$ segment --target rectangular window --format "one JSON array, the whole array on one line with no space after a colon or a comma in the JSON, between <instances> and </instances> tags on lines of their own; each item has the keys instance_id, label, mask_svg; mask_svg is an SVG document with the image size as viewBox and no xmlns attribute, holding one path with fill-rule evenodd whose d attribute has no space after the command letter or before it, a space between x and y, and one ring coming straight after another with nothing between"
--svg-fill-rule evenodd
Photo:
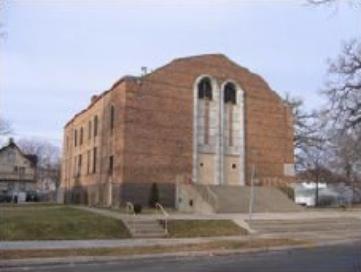
<instances>
[{"instance_id":1,"label":"rectangular window","mask_svg":"<svg viewBox=\"0 0 361 272\"><path fill-rule=\"evenodd\" d=\"M98 148L94 147L93 152L93 173L96 173L97 163L97 149Z\"/></svg>"},{"instance_id":2,"label":"rectangular window","mask_svg":"<svg viewBox=\"0 0 361 272\"><path fill-rule=\"evenodd\" d=\"M114 119L115 115L114 106L111 106L110 111L110 126L111 132L113 132L114 126Z\"/></svg>"},{"instance_id":3,"label":"rectangular window","mask_svg":"<svg viewBox=\"0 0 361 272\"><path fill-rule=\"evenodd\" d=\"M98 116L95 116L94 119L94 136L95 138L98 134Z\"/></svg>"},{"instance_id":4,"label":"rectangular window","mask_svg":"<svg viewBox=\"0 0 361 272\"><path fill-rule=\"evenodd\" d=\"M19 175L23 176L25 173L25 167L20 167L18 168L19 172Z\"/></svg>"},{"instance_id":5,"label":"rectangular window","mask_svg":"<svg viewBox=\"0 0 361 272\"><path fill-rule=\"evenodd\" d=\"M90 167L91 163L90 165L91 156L91 152L90 149L87 153L87 174L90 174Z\"/></svg>"},{"instance_id":6,"label":"rectangular window","mask_svg":"<svg viewBox=\"0 0 361 272\"><path fill-rule=\"evenodd\" d=\"M74 145L76 148L77 144L77 131L75 128L74 133Z\"/></svg>"},{"instance_id":7,"label":"rectangular window","mask_svg":"<svg viewBox=\"0 0 361 272\"><path fill-rule=\"evenodd\" d=\"M84 135L83 131L83 127L81 127L80 132L80 140L79 141L81 146L83 143L83 133Z\"/></svg>"},{"instance_id":8,"label":"rectangular window","mask_svg":"<svg viewBox=\"0 0 361 272\"><path fill-rule=\"evenodd\" d=\"M113 166L114 160L113 156L110 156L109 159L109 174L112 175L113 171Z\"/></svg>"},{"instance_id":9,"label":"rectangular window","mask_svg":"<svg viewBox=\"0 0 361 272\"><path fill-rule=\"evenodd\" d=\"M77 162L77 158L76 156L72 159L71 163L72 167L72 176L74 177L76 176Z\"/></svg>"},{"instance_id":10,"label":"rectangular window","mask_svg":"<svg viewBox=\"0 0 361 272\"><path fill-rule=\"evenodd\" d=\"M77 175L78 177L81 176L82 161L82 155L79 155L78 160L78 171Z\"/></svg>"},{"instance_id":11,"label":"rectangular window","mask_svg":"<svg viewBox=\"0 0 361 272\"><path fill-rule=\"evenodd\" d=\"M92 139L91 138L92 132L92 123L93 122L89 121L88 126L88 140Z\"/></svg>"}]
</instances>

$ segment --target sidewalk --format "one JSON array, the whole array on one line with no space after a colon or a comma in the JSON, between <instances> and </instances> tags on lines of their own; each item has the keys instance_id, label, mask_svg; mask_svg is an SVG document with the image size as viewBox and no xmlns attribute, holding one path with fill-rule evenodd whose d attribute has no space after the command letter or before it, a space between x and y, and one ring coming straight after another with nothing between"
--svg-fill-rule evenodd
<instances>
[{"instance_id":1,"label":"sidewalk","mask_svg":"<svg viewBox=\"0 0 361 272\"><path fill-rule=\"evenodd\" d=\"M361 219L361 209L356 210L346 211L339 210L311 211L294 212L282 213L255 213L251 216L253 220L291 220L310 219L333 218L352 218ZM249 214L231 214L233 213L225 214L204 214L170 213L168 219L196 219L201 220L218 219L241 220L249 220ZM90 207L82 206L71 206L75 208L88 211L118 219L128 219L133 216L128 214L118 212L114 210L110 210ZM161 214L139 214L135 217L142 219L162 219L165 217Z\"/></svg>"},{"instance_id":2,"label":"sidewalk","mask_svg":"<svg viewBox=\"0 0 361 272\"><path fill-rule=\"evenodd\" d=\"M34 249L62 249L85 248L109 248L124 247L128 248L144 246L169 246L189 244L193 244L206 243L214 241L223 241L227 240L232 241L248 241L252 236L227 236L225 237L217 237L195 238L165 238L133 239L92 240L67 240L45 241L10 241L0 242L0 250L11 250L22 249L27 250Z\"/></svg>"}]
</instances>

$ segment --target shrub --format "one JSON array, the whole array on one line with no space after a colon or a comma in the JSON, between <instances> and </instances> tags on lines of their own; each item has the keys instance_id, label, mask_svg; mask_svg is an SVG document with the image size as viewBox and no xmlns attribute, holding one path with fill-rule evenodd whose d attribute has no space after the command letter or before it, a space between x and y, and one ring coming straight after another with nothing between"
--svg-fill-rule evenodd
<instances>
[{"instance_id":1,"label":"shrub","mask_svg":"<svg viewBox=\"0 0 361 272\"><path fill-rule=\"evenodd\" d=\"M288 198L289 198L294 201L295 197L295 193L293 188L286 185L282 185L284 186L279 186L278 189L282 191L282 192L288 196Z\"/></svg>"},{"instance_id":2,"label":"shrub","mask_svg":"<svg viewBox=\"0 0 361 272\"><path fill-rule=\"evenodd\" d=\"M142 211L142 205L140 204L136 204L138 203L134 204L134 213L136 214L140 214Z\"/></svg>"}]
</instances>

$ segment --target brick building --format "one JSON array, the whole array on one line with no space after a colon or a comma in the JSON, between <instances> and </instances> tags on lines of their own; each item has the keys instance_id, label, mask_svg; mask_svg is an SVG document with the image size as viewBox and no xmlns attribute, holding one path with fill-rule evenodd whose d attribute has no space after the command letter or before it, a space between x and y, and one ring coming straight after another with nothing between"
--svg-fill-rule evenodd
<instances>
[{"instance_id":1,"label":"brick building","mask_svg":"<svg viewBox=\"0 0 361 272\"><path fill-rule=\"evenodd\" d=\"M151 184L157 183L160 193L160 200L167 205L174 205L176 196L176 184L188 183L200 185L243 186L248 184L251 178L253 166L255 166L257 182L264 184L291 180L293 175L293 122L290 109L261 77L238 65L222 54L210 54L177 59L150 73L140 77L127 76L122 78L108 90L97 96L93 96L88 107L76 115L65 125L61 188L67 201L87 203L93 205L114 205L128 200L141 203L147 203Z\"/></svg>"}]
</instances>

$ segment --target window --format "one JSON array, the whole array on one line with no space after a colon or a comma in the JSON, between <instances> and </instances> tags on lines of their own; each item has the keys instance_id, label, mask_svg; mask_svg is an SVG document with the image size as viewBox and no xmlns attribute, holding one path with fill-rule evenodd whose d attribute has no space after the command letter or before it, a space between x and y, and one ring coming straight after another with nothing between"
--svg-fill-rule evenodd
<instances>
[{"instance_id":1,"label":"window","mask_svg":"<svg viewBox=\"0 0 361 272\"><path fill-rule=\"evenodd\" d=\"M97 161L97 149L98 148L94 147L93 152L93 168L92 170L94 170L91 172L96 173Z\"/></svg>"},{"instance_id":2,"label":"window","mask_svg":"<svg viewBox=\"0 0 361 272\"><path fill-rule=\"evenodd\" d=\"M92 123L90 120L88 123L88 140L92 139L91 138L92 132Z\"/></svg>"},{"instance_id":3,"label":"window","mask_svg":"<svg viewBox=\"0 0 361 272\"><path fill-rule=\"evenodd\" d=\"M234 162L232 165L232 169L236 169L236 164Z\"/></svg>"},{"instance_id":4,"label":"window","mask_svg":"<svg viewBox=\"0 0 361 272\"><path fill-rule=\"evenodd\" d=\"M225 86L224 97L224 103L229 103L236 104L236 90L235 85L231 83L227 83Z\"/></svg>"},{"instance_id":5,"label":"window","mask_svg":"<svg viewBox=\"0 0 361 272\"><path fill-rule=\"evenodd\" d=\"M18 171L18 167L16 165L14 168L14 172L17 173Z\"/></svg>"},{"instance_id":6,"label":"window","mask_svg":"<svg viewBox=\"0 0 361 272\"><path fill-rule=\"evenodd\" d=\"M73 164L74 162L73 167L73 177L76 177L77 173L77 161L78 157L76 155L73 160Z\"/></svg>"},{"instance_id":7,"label":"window","mask_svg":"<svg viewBox=\"0 0 361 272\"><path fill-rule=\"evenodd\" d=\"M96 137L98 133L98 116L95 116L94 119L94 137Z\"/></svg>"},{"instance_id":8,"label":"window","mask_svg":"<svg viewBox=\"0 0 361 272\"><path fill-rule=\"evenodd\" d=\"M114 160L113 156L110 156L109 159L109 174L111 175L113 172L113 166Z\"/></svg>"},{"instance_id":9,"label":"window","mask_svg":"<svg viewBox=\"0 0 361 272\"><path fill-rule=\"evenodd\" d=\"M198 85L198 98L201 99L205 99L212 100L212 88L210 79L206 78L205 78L201 80Z\"/></svg>"},{"instance_id":10,"label":"window","mask_svg":"<svg viewBox=\"0 0 361 272\"><path fill-rule=\"evenodd\" d=\"M80 132L80 142L79 140L80 143L78 144L82 145L83 143L83 136L84 132L83 131L83 127L81 127Z\"/></svg>"},{"instance_id":11,"label":"window","mask_svg":"<svg viewBox=\"0 0 361 272\"><path fill-rule=\"evenodd\" d=\"M110 128L112 132L114 128L114 124L115 112L114 106L111 106L110 111Z\"/></svg>"},{"instance_id":12,"label":"window","mask_svg":"<svg viewBox=\"0 0 361 272\"><path fill-rule=\"evenodd\" d=\"M204 106L203 113L202 113L204 116L203 121L204 133L203 144L208 145L210 140L210 103L212 99L212 89L211 82L209 78L203 78L198 84L197 89L198 87L198 98L203 101Z\"/></svg>"},{"instance_id":13,"label":"window","mask_svg":"<svg viewBox=\"0 0 361 272\"><path fill-rule=\"evenodd\" d=\"M90 167L91 163L90 165L91 156L91 152L92 151L88 150L87 155L87 174L90 174Z\"/></svg>"},{"instance_id":14,"label":"window","mask_svg":"<svg viewBox=\"0 0 361 272\"><path fill-rule=\"evenodd\" d=\"M20 167L18 168L19 172L19 175L22 176L25 174L25 167Z\"/></svg>"},{"instance_id":15,"label":"window","mask_svg":"<svg viewBox=\"0 0 361 272\"><path fill-rule=\"evenodd\" d=\"M76 148L77 144L77 131L75 128L74 133L74 145Z\"/></svg>"},{"instance_id":16,"label":"window","mask_svg":"<svg viewBox=\"0 0 361 272\"><path fill-rule=\"evenodd\" d=\"M16 154L15 150L11 149L7 152L7 159L9 163L15 163L16 158Z\"/></svg>"},{"instance_id":17,"label":"window","mask_svg":"<svg viewBox=\"0 0 361 272\"><path fill-rule=\"evenodd\" d=\"M77 176L79 177L81 175L82 161L82 155L79 155L78 158L78 171Z\"/></svg>"}]
</instances>

